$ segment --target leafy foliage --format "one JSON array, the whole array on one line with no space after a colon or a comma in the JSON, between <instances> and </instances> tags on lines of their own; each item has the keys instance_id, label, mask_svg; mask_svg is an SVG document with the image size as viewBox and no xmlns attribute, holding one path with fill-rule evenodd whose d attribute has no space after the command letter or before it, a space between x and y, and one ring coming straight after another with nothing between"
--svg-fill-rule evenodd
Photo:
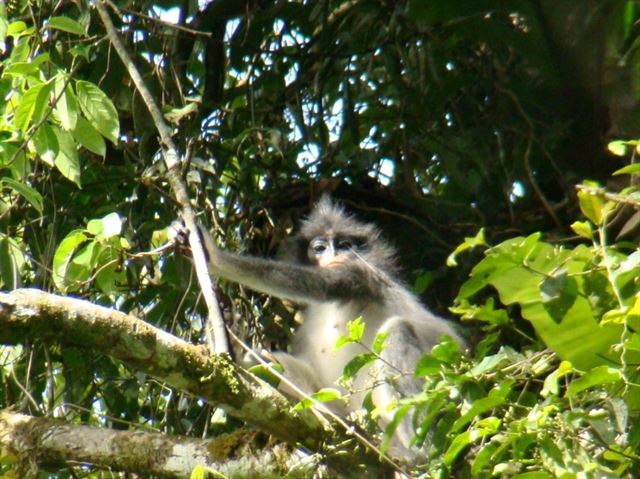
<instances>
[{"instance_id":1,"label":"leafy foliage","mask_svg":"<svg viewBox=\"0 0 640 479\"><path fill-rule=\"evenodd\" d=\"M209 3L136 0L110 3L112 18L172 128L195 207L227 248L270 255L308 205L309 191L330 190L361 214L380 223L400 248L407 278L416 277L416 290L443 315L456 296L452 312L469 322L475 356L467 357L445 341L421 360L415 373L426 381L423 393L399 400L387 437L404 416L415 419L417 444L425 443L427 460L417 471L428 477L636 477L639 473L637 366L640 362L637 231L637 165L618 161L638 149L637 3L612 0L527 1L383 2L373 0L298 2L217 0ZM132 313L178 336L202 341L204 311L189 263L161 246L176 210L160 162L156 127L108 40L94 6L88 2L17 1L0 4L0 258L0 289L25 286L72 294ZM0 406L106 427L152 427L167 433L201 436L234 429L238 425L218 411L209 422L211 407L93 352L33 342L0 349ZM229 326L255 348L285 348L296 320L288 306L223 283L218 292ZM348 377L376 359L385 344L381 336L372 351L349 364ZM101 474L69 466L74 471L52 470L50 477ZM355 322L346 342L358 342L363 330ZM605 184L616 170L615 181L632 176L628 187ZM337 392L323 391L317 399L334 400ZM585 181L576 197L573 186L584 177Z\"/></svg>"}]
</instances>

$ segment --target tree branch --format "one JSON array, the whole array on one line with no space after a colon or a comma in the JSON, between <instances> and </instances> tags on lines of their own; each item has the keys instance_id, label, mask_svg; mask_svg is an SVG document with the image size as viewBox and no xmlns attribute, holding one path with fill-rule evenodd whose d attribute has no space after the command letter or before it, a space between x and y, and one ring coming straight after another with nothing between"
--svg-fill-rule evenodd
<instances>
[{"instance_id":1,"label":"tree branch","mask_svg":"<svg viewBox=\"0 0 640 479\"><path fill-rule=\"evenodd\" d=\"M74 298L59 296L32 289L21 289L6 293L0 293L0 343L17 344L29 340L37 339L99 351L122 361L134 370L143 371L178 389L189 392L224 408L227 413L291 444L301 445L313 451L323 451L325 462L348 476L352 474L356 476L363 471L354 470L353 464L362 464L370 472L387 468L380 463L377 455L359 445L349 446L349 455L343 449L327 450L327 445L340 443L352 439L348 434L336 430L316 417L311 410L295 411L279 392L238 367L225 355L209 355L205 347L190 344L133 316Z\"/></svg>"},{"instance_id":2,"label":"tree branch","mask_svg":"<svg viewBox=\"0 0 640 479\"><path fill-rule=\"evenodd\" d=\"M0 412L0 444L5 460L12 456L24 475L33 463L48 467L64 467L71 461L140 474L188 477L196 466L208 467L229 478L244 478L259 471L259 477L282 477L295 468L300 477L310 477L316 468L310 457L297 453L281 443L277 444L257 445L264 440L259 433L243 430L205 440L142 431L119 431L72 424L56 419L29 416L4 410Z\"/></svg>"},{"instance_id":3,"label":"tree branch","mask_svg":"<svg viewBox=\"0 0 640 479\"><path fill-rule=\"evenodd\" d=\"M169 182L182 211L182 216L189 231L189 240L197 276L208 311L206 326L207 345L212 352L221 353L229 353L229 348L224 323L214 291L214 285L211 277L208 272L206 258L203 246L199 237L195 213L191 205L187 189L181 175L181 163L176 146L172 138L172 131L165 122L161 111L128 53L123 43L120 39L102 0L97 0L95 4L107 32L108 37L126 68L131 78L149 111L161 139L161 149L163 158L168 170L166 177Z\"/></svg>"}]
</instances>

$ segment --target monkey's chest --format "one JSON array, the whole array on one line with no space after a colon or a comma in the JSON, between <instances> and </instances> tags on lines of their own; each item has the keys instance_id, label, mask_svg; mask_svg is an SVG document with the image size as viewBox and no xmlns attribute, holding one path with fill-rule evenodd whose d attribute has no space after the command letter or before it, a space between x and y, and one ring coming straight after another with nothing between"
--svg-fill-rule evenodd
<instances>
[{"instance_id":1,"label":"monkey's chest","mask_svg":"<svg viewBox=\"0 0 640 479\"><path fill-rule=\"evenodd\" d=\"M311 363L320 375L325 386L331 386L337 378L341 376L346 363L358 354L365 352L365 348L358 344L349 344L338 349L335 346L338 339L347 335L347 323L357 318L362 317L365 323L365 332L362 342L369 347L379 326L377 319L381 314L376 306L359 304L354 302L341 303L340 302L311 305L304 311L304 322L296 334L293 345L293 354L298 357L302 357Z\"/></svg>"}]
</instances>

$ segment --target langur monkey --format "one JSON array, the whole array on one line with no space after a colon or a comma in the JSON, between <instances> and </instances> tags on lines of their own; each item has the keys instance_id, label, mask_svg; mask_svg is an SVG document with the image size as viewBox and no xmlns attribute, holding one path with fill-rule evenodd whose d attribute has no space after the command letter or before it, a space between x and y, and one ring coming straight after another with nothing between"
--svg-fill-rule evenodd
<instances>
[{"instance_id":1,"label":"langur monkey","mask_svg":"<svg viewBox=\"0 0 640 479\"><path fill-rule=\"evenodd\" d=\"M445 320L431 313L395 278L395 251L381 237L380 231L376 226L361 222L348 214L326 194L317 204L296 235L287 242L288 248L282 260L253 257L225 252L216 247L210 233L201 231L212 274L244 285L255 290L303 305L303 323L294 336L291 353L273 353L274 358L284 367L284 375L306 393L312 393L324 387L336 387L335 382L342 375L344 366L355 356L366 351L361 344L349 344L339 349L335 349L336 339L347 334L346 324L360 316L366 325L362 343L370 350L374 337L381 332L387 333L379 364L359 372L353 387L358 392L351 397L343 412L360 410L365 393L375 380L372 398L375 405L383 405L397 396L418 393L422 385L413 375L416 363L423 354L429 352L444 334L462 343L460 337ZM390 449L391 454L412 462L417 452L408 447L414 431L408 418L398 428Z\"/></svg>"}]
</instances>

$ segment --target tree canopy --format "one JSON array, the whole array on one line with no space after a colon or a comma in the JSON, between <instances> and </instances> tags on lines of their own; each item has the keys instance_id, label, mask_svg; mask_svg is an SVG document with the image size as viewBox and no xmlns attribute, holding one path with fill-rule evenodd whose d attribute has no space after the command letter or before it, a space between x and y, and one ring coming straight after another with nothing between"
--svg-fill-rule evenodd
<instances>
[{"instance_id":1,"label":"tree canopy","mask_svg":"<svg viewBox=\"0 0 640 479\"><path fill-rule=\"evenodd\" d=\"M15 0L0 5L0 219L0 477L8 477L315 477L378 477L397 469L412 477L637 477L640 473L640 325L637 173L639 8L632 0L459 0L454 2L361 0L278 1L268 0L39 2ZM471 341L467 352L445 339L423 357L414 373L425 382L423 392L395 404L395 419L384 432L365 419L358 424L321 414L322 405L308 401L294 406L268 384L275 379L265 368L243 369L248 351L285 350L296 326L295 307L230 283L212 281L206 274L194 224L206 225L225 249L271 257L322 192L329 192L358 216L377 223L399 250L405 280L434 312L460 323ZM383 455L394 426L408 413L416 419L416 444L426 443L423 463L411 468ZM167 227L181 215L192 233L193 261L175 249ZM356 326L346 341L360 341ZM224 351L227 328L231 355Z\"/></svg>"}]
</instances>

